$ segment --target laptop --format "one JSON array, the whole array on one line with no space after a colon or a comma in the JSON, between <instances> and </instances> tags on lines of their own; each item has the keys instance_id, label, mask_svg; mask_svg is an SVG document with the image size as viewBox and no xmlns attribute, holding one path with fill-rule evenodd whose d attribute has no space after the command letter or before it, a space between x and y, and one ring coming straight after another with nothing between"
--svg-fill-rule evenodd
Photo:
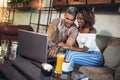
<instances>
[{"instance_id":1,"label":"laptop","mask_svg":"<svg viewBox=\"0 0 120 80\"><path fill-rule=\"evenodd\" d=\"M46 62L47 62L47 58L48 48L48 38L46 34L43 34L30 31L23 30L19 29L18 32L18 53L19 55L33 60L41 63Z\"/></svg>"},{"instance_id":2,"label":"laptop","mask_svg":"<svg viewBox=\"0 0 120 80\"><path fill-rule=\"evenodd\" d=\"M18 55L15 60L11 61L14 63L12 65L26 77L29 79L27 80L43 80L41 76L42 75L41 72L41 63L43 63L47 62L48 42L48 38L46 34L43 34L30 31L23 30L19 29L18 32Z\"/></svg>"}]
</instances>

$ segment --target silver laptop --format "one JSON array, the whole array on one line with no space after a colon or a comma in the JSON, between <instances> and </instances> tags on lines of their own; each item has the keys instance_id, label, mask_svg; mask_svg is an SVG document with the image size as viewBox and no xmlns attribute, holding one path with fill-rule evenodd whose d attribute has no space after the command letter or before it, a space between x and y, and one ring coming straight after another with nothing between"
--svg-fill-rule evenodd
<instances>
[{"instance_id":1,"label":"silver laptop","mask_svg":"<svg viewBox=\"0 0 120 80\"><path fill-rule=\"evenodd\" d=\"M22 30L19 29L18 34L18 54L27 58L34 60L38 62L47 62L47 53L48 51L47 52L48 48L48 41L47 43L48 39L48 38L46 34L42 34L30 31Z\"/></svg>"}]
</instances>

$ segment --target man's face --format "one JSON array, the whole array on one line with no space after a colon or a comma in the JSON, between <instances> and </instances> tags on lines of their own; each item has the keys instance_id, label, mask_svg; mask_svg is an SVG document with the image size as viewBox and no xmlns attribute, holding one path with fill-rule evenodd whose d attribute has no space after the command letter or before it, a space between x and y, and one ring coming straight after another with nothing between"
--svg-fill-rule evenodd
<instances>
[{"instance_id":1,"label":"man's face","mask_svg":"<svg viewBox=\"0 0 120 80\"><path fill-rule=\"evenodd\" d=\"M64 16L64 20L65 26L69 27L73 24L75 20L74 16L68 13L67 12Z\"/></svg>"}]
</instances>

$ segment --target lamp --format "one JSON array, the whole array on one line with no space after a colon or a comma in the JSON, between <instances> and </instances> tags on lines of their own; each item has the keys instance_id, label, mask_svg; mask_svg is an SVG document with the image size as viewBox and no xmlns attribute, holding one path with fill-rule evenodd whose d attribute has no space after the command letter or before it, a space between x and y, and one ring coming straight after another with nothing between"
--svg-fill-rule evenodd
<instances>
[{"instance_id":1,"label":"lamp","mask_svg":"<svg viewBox=\"0 0 120 80\"><path fill-rule=\"evenodd\" d=\"M0 0L0 22L7 22L8 20L9 12L7 8L7 0Z\"/></svg>"},{"instance_id":2,"label":"lamp","mask_svg":"<svg viewBox=\"0 0 120 80\"><path fill-rule=\"evenodd\" d=\"M42 6L42 0L32 0L29 5L33 8L36 9L40 10Z\"/></svg>"}]
</instances>

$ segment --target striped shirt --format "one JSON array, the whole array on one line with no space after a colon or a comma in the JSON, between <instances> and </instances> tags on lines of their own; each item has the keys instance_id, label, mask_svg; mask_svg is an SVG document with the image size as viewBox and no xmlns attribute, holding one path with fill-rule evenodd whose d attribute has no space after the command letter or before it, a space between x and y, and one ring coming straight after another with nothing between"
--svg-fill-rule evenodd
<instances>
[{"instance_id":1,"label":"striped shirt","mask_svg":"<svg viewBox=\"0 0 120 80\"><path fill-rule=\"evenodd\" d=\"M51 35L49 36L53 42L57 43L62 42L67 42L65 41L69 38L67 37L71 37L76 38L78 33L78 30L76 25L74 24L73 23L70 27L66 27L64 23L64 20L60 18L55 18L57 19L54 19L51 23L48 28L48 32L47 30L48 35Z\"/></svg>"}]
</instances>

